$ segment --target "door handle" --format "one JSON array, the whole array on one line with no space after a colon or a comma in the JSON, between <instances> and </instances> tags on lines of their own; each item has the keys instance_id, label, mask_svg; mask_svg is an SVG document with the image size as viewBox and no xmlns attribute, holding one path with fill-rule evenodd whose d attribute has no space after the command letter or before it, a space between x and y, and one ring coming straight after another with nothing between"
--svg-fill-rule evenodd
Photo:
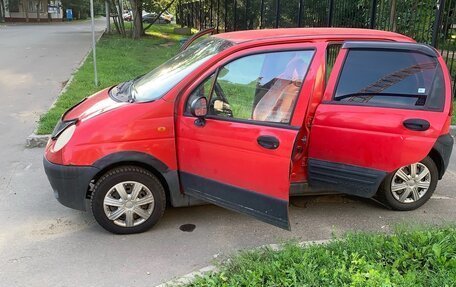
<instances>
[{"instance_id":1,"label":"door handle","mask_svg":"<svg viewBox=\"0 0 456 287\"><path fill-rule=\"evenodd\" d=\"M279 147L280 143L280 142L276 137L272 136L259 136L257 139L257 143L261 146L267 149L276 149Z\"/></svg>"},{"instance_id":2,"label":"door handle","mask_svg":"<svg viewBox=\"0 0 456 287\"><path fill-rule=\"evenodd\" d=\"M415 119L408 119L404 121L403 122L404 127L410 130L417 131L425 131L429 129L430 128L430 124L427 120L419 119Z\"/></svg>"}]
</instances>

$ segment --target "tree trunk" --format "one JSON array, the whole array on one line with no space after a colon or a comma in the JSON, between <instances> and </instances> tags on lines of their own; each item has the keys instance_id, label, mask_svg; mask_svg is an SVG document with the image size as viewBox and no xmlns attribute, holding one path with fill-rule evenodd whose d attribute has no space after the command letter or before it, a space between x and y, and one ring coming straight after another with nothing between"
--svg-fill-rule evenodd
<instances>
[{"instance_id":1,"label":"tree trunk","mask_svg":"<svg viewBox=\"0 0 456 287\"><path fill-rule=\"evenodd\" d=\"M50 11L49 13L50 0L47 0L47 10L48 18L48 22L52 22L52 19Z\"/></svg>"},{"instance_id":2,"label":"tree trunk","mask_svg":"<svg viewBox=\"0 0 456 287\"><path fill-rule=\"evenodd\" d=\"M132 6L133 18L133 27L132 38L135 39L139 39L141 36L143 31L142 18L142 5L140 0L130 0L131 6Z\"/></svg>"},{"instance_id":3,"label":"tree trunk","mask_svg":"<svg viewBox=\"0 0 456 287\"><path fill-rule=\"evenodd\" d=\"M28 2L26 3L24 2L26 1L22 2L23 10L25 11L26 21L27 22L29 22L28 8L29 6Z\"/></svg>"},{"instance_id":4,"label":"tree trunk","mask_svg":"<svg viewBox=\"0 0 456 287\"><path fill-rule=\"evenodd\" d=\"M0 23L5 22L5 9L4 0L0 0Z\"/></svg>"},{"instance_id":5,"label":"tree trunk","mask_svg":"<svg viewBox=\"0 0 456 287\"><path fill-rule=\"evenodd\" d=\"M397 30L396 11L397 5L396 0L392 0L391 2L390 19L390 29L395 32Z\"/></svg>"},{"instance_id":6,"label":"tree trunk","mask_svg":"<svg viewBox=\"0 0 456 287\"><path fill-rule=\"evenodd\" d=\"M107 24L106 22L107 28L106 26L106 31L108 34L111 33L110 18L111 17L110 12L110 4L108 0L105 1L106 16Z\"/></svg>"},{"instance_id":7,"label":"tree trunk","mask_svg":"<svg viewBox=\"0 0 456 287\"><path fill-rule=\"evenodd\" d=\"M37 22L40 22L40 6L41 0L38 0L36 5L37 15Z\"/></svg>"}]
</instances>

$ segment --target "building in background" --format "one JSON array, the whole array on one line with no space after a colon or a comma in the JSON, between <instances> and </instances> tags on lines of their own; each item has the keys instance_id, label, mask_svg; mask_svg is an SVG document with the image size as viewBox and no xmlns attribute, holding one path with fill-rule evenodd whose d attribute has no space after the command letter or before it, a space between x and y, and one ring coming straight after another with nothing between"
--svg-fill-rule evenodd
<instances>
[{"instance_id":1,"label":"building in background","mask_svg":"<svg viewBox=\"0 0 456 287\"><path fill-rule=\"evenodd\" d=\"M62 4L60 0L5 0L5 22L39 22L62 21L63 17Z\"/></svg>"}]
</instances>

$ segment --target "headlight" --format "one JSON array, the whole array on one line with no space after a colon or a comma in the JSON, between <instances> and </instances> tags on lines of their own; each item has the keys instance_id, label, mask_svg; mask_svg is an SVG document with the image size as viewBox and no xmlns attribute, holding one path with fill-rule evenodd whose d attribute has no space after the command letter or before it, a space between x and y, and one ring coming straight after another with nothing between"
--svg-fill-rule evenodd
<instances>
[{"instance_id":1,"label":"headlight","mask_svg":"<svg viewBox=\"0 0 456 287\"><path fill-rule=\"evenodd\" d=\"M54 140L58 138L61 133L71 125L75 124L77 121L77 119L73 119L64 121L64 120L61 119L56 125L51 135L51 138Z\"/></svg>"},{"instance_id":2,"label":"headlight","mask_svg":"<svg viewBox=\"0 0 456 287\"><path fill-rule=\"evenodd\" d=\"M68 127L62 132L61 132L56 141L53 148L53 151L56 152L62 149L70 140L76 128L76 125L74 124Z\"/></svg>"}]
</instances>

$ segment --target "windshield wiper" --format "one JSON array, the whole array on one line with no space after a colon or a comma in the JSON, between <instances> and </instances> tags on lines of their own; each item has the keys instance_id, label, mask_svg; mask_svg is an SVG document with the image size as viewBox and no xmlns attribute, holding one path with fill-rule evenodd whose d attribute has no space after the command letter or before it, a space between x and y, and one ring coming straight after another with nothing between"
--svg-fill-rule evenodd
<instances>
[{"instance_id":1,"label":"windshield wiper","mask_svg":"<svg viewBox=\"0 0 456 287\"><path fill-rule=\"evenodd\" d=\"M134 92L133 84L131 84L129 88L128 97L128 102L132 103L136 101L136 92Z\"/></svg>"},{"instance_id":2,"label":"windshield wiper","mask_svg":"<svg viewBox=\"0 0 456 287\"><path fill-rule=\"evenodd\" d=\"M137 92L133 93L134 89L134 85L137 81L138 80L144 76L146 74L143 74L136 77L132 80L128 81L131 82L128 88L128 102L132 103L136 101L136 93Z\"/></svg>"}]
</instances>

